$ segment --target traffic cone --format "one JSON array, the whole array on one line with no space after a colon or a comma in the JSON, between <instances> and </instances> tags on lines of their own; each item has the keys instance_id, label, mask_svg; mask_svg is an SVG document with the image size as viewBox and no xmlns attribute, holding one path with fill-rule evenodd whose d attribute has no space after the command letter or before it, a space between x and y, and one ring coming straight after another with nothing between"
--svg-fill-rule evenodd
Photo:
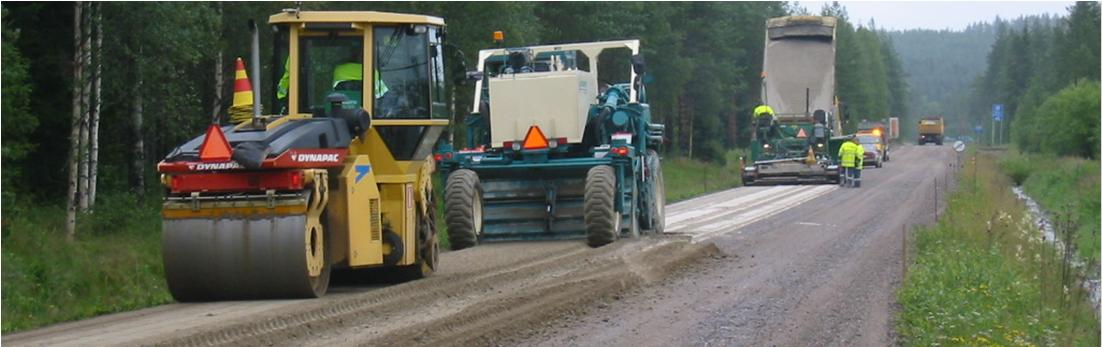
<instances>
[{"instance_id":1,"label":"traffic cone","mask_svg":"<svg viewBox=\"0 0 1102 347\"><path fill-rule=\"evenodd\" d=\"M233 123L240 123L252 119L253 97L253 91L244 66L243 60L238 56L235 63L235 76L233 102L230 111L230 118Z\"/></svg>"}]
</instances>

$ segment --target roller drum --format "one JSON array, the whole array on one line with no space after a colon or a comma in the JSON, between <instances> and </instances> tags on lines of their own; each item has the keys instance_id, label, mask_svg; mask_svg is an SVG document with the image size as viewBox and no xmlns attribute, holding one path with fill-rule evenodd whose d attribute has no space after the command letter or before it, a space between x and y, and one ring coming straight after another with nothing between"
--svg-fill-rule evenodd
<instances>
[{"instance_id":1,"label":"roller drum","mask_svg":"<svg viewBox=\"0 0 1102 347\"><path fill-rule=\"evenodd\" d=\"M273 298L307 298L322 296L328 287L329 273L325 238L320 225L305 215L284 215L261 218L178 219L168 219L163 222L163 253L167 282L171 293L178 301L195 301Z\"/></svg>"}]
</instances>

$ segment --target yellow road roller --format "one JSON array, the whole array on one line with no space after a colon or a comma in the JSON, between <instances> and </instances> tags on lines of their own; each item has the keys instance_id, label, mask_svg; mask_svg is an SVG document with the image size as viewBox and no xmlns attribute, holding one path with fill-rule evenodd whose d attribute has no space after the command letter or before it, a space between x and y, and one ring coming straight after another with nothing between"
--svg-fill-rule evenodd
<instances>
[{"instance_id":1,"label":"yellow road roller","mask_svg":"<svg viewBox=\"0 0 1102 347\"><path fill-rule=\"evenodd\" d=\"M263 114L260 89L253 96L252 115L226 126L211 124L206 133L174 149L158 166L166 192L163 207L163 257L168 288L177 301L192 301L319 297L326 293L333 269L394 268L380 272L408 278L424 277L436 270L438 254L431 175L435 169L431 151L447 124L448 105L444 93L443 18L429 16L378 12L314 12L291 9L268 18L274 35L270 75L275 86L265 104L272 112ZM252 81L237 79L234 90L260 84L258 37L253 24Z\"/></svg>"}]
</instances>

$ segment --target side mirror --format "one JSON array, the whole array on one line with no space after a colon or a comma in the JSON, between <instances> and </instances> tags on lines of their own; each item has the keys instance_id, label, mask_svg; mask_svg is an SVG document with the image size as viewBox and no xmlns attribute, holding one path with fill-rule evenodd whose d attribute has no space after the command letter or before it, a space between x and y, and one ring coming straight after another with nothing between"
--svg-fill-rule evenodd
<instances>
[{"instance_id":1,"label":"side mirror","mask_svg":"<svg viewBox=\"0 0 1102 347\"><path fill-rule=\"evenodd\" d=\"M646 65L645 60L641 54L636 54L631 57L632 66L635 73L638 74L644 74L646 70Z\"/></svg>"},{"instance_id":2,"label":"side mirror","mask_svg":"<svg viewBox=\"0 0 1102 347\"><path fill-rule=\"evenodd\" d=\"M468 71L467 73L466 71L465 79L469 81L479 81L483 79L483 73L479 71Z\"/></svg>"},{"instance_id":3,"label":"side mirror","mask_svg":"<svg viewBox=\"0 0 1102 347\"><path fill-rule=\"evenodd\" d=\"M461 50L453 44L445 43L444 46L445 55L449 61L453 62L451 69L452 73L450 77L455 85L464 85L468 79L466 75L467 69L467 65L465 57Z\"/></svg>"},{"instance_id":4,"label":"side mirror","mask_svg":"<svg viewBox=\"0 0 1102 347\"><path fill-rule=\"evenodd\" d=\"M451 77L454 85L465 85L468 79L466 75L466 69L467 69L465 61L459 59L458 63L454 65L451 69L452 73Z\"/></svg>"}]
</instances>

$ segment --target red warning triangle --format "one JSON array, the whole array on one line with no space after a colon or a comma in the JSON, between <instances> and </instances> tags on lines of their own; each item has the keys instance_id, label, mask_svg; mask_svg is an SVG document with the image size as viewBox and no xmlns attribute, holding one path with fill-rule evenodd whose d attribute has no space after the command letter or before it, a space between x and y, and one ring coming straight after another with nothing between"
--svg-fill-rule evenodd
<instances>
[{"instance_id":1,"label":"red warning triangle","mask_svg":"<svg viewBox=\"0 0 1102 347\"><path fill-rule=\"evenodd\" d=\"M209 162L226 161L230 160L231 156L232 150L224 134L218 125L213 124L208 127L204 141L200 148L199 156L201 161Z\"/></svg>"},{"instance_id":2,"label":"red warning triangle","mask_svg":"<svg viewBox=\"0 0 1102 347\"><path fill-rule=\"evenodd\" d=\"M799 130L796 137L799 138L807 138L807 134L805 132L803 128L799 128Z\"/></svg>"}]
</instances>

